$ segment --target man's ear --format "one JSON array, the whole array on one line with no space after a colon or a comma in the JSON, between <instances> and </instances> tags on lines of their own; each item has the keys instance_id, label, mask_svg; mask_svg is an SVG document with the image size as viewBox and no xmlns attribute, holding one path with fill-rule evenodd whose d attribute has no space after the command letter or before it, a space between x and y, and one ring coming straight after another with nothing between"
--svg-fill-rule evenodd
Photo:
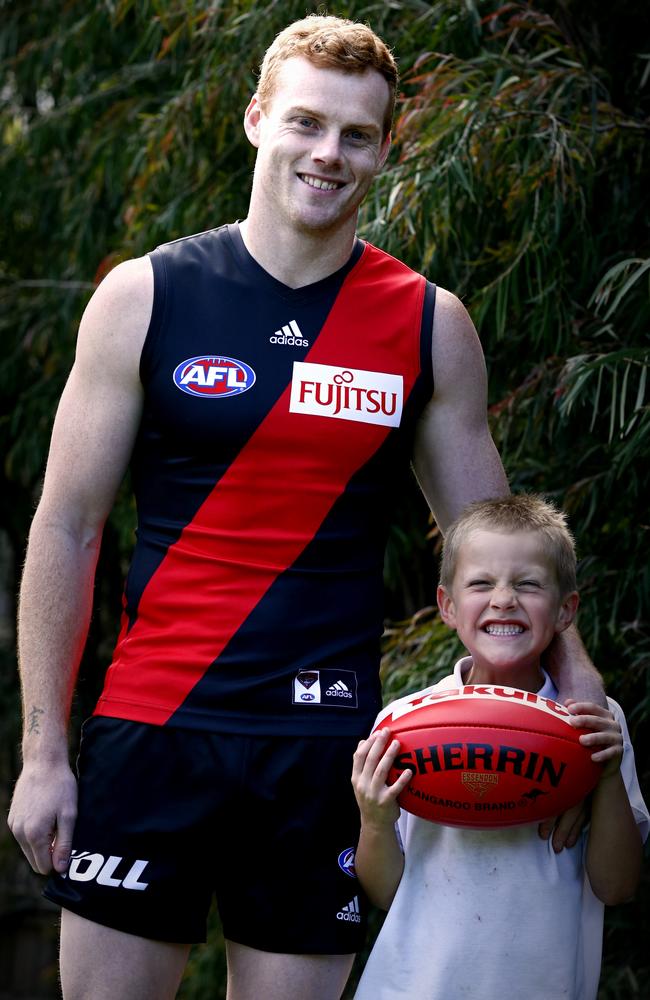
<instances>
[{"instance_id":1,"label":"man's ear","mask_svg":"<svg viewBox=\"0 0 650 1000\"><path fill-rule=\"evenodd\" d=\"M564 598L563 598L559 609L555 629L556 633L562 632L571 625L576 615L579 604L579 596L577 592L572 592Z\"/></svg>"},{"instance_id":2,"label":"man's ear","mask_svg":"<svg viewBox=\"0 0 650 1000\"><path fill-rule=\"evenodd\" d=\"M439 585L437 589L437 602L441 617L444 623L451 628L456 628L456 619L455 606L452 598L444 586Z\"/></svg>"},{"instance_id":3,"label":"man's ear","mask_svg":"<svg viewBox=\"0 0 650 1000\"><path fill-rule=\"evenodd\" d=\"M246 110L244 116L244 130L249 141L255 148L259 147L260 139L260 124L262 112L257 92L252 97Z\"/></svg>"}]
</instances>

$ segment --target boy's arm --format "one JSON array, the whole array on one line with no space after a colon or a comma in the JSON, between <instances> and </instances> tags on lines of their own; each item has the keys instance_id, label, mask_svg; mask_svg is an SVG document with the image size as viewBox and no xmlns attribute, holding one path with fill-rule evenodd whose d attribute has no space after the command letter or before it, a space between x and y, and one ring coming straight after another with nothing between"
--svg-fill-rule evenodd
<instances>
[{"instance_id":1,"label":"boy's arm","mask_svg":"<svg viewBox=\"0 0 650 1000\"><path fill-rule=\"evenodd\" d=\"M623 752L623 737L620 725L610 710L589 702L570 702L569 706L572 713L572 724L593 731L580 737L580 743L594 750L591 758L603 764L603 772L592 798L591 822L586 853L586 870L594 893L605 905L615 905L629 900L634 894L640 877L642 861L642 839L633 813L620 769Z\"/></svg>"},{"instance_id":2,"label":"boy's arm","mask_svg":"<svg viewBox=\"0 0 650 1000\"><path fill-rule=\"evenodd\" d=\"M396 798L412 777L411 771L404 771L391 787L386 784L389 770L399 749L399 743L396 739L389 743L389 730L382 729L371 735L368 740L361 741L353 758L352 783L361 814L361 830L355 858L355 870L366 893L373 904L385 910L389 908L402 876L404 865L404 857L397 837L396 824L399 817L399 808Z\"/></svg>"}]
</instances>

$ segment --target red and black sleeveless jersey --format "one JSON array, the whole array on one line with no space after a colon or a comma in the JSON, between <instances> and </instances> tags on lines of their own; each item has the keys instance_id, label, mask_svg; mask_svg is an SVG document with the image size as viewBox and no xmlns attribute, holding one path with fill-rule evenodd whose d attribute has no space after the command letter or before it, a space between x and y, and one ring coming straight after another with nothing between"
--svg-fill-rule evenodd
<instances>
[{"instance_id":1,"label":"red and black sleeveless jersey","mask_svg":"<svg viewBox=\"0 0 650 1000\"><path fill-rule=\"evenodd\" d=\"M150 254L154 275L154 308L140 363L146 403L131 467L138 514L137 540L125 589L123 622L96 714L161 725L262 734L365 734L380 708L379 659L382 628L383 556L393 503L409 472L414 424L432 393L431 342L435 287L395 259L358 239L345 267L308 287L291 289L269 275L247 252L236 224L163 245Z\"/></svg>"}]
</instances>

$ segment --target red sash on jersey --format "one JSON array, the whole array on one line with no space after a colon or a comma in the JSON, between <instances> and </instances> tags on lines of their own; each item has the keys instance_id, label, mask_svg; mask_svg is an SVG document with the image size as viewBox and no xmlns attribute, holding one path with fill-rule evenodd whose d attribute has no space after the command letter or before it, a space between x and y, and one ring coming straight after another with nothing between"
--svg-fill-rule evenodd
<instances>
[{"instance_id":1,"label":"red sash on jersey","mask_svg":"<svg viewBox=\"0 0 650 1000\"><path fill-rule=\"evenodd\" d=\"M290 384L166 554L143 591L134 624L128 631L124 623L95 714L163 725L179 707L276 580L300 556L355 473L374 456L392 429L388 426L289 411ZM420 332L426 279L369 244L347 278L305 362L402 375L405 403L420 371ZM277 627L291 627L289 608L286 621Z\"/></svg>"}]
</instances>

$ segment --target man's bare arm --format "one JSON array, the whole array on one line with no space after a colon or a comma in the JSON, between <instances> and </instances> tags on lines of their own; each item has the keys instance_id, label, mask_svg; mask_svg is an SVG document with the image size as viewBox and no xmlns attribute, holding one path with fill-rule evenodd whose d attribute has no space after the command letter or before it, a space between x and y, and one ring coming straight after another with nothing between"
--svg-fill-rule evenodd
<instances>
[{"instance_id":1,"label":"man's bare arm","mask_svg":"<svg viewBox=\"0 0 650 1000\"><path fill-rule=\"evenodd\" d=\"M67 731L71 699L91 613L94 576L103 527L127 465L140 419L142 396L138 373L140 353L151 315L153 288L150 262L145 258L122 264L106 278L89 303L81 323L75 361L57 411L41 500L32 524L19 604L19 658L24 711L23 770L16 786L8 822L34 870L65 870L76 811L76 784L68 763Z\"/></svg>"},{"instance_id":2,"label":"man's bare arm","mask_svg":"<svg viewBox=\"0 0 650 1000\"><path fill-rule=\"evenodd\" d=\"M454 295L439 288L437 293L432 342L434 393L420 420L417 430L413 459L416 476L442 533L470 502L510 493L507 480L499 455L491 437L487 421L487 379L484 358L478 337L466 309Z\"/></svg>"},{"instance_id":3,"label":"man's bare arm","mask_svg":"<svg viewBox=\"0 0 650 1000\"><path fill-rule=\"evenodd\" d=\"M594 702L602 707L607 707L607 703L602 678L594 666L583 644L576 627L572 625L564 632L557 635L545 655L545 665L552 677L558 690L558 700L563 703L570 698L579 701Z\"/></svg>"},{"instance_id":4,"label":"man's bare arm","mask_svg":"<svg viewBox=\"0 0 650 1000\"><path fill-rule=\"evenodd\" d=\"M451 521L472 501L507 494L509 487L499 456L491 437L487 421L487 382L483 354L477 335L467 311L456 297L442 289L438 289L433 332L434 395L420 421L414 452L414 465L419 482L440 528L444 532ZM574 626L556 637L547 655L547 664L558 688L560 701L572 697L606 704L601 678L588 656Z\"/></svg>"}]
</instances>

